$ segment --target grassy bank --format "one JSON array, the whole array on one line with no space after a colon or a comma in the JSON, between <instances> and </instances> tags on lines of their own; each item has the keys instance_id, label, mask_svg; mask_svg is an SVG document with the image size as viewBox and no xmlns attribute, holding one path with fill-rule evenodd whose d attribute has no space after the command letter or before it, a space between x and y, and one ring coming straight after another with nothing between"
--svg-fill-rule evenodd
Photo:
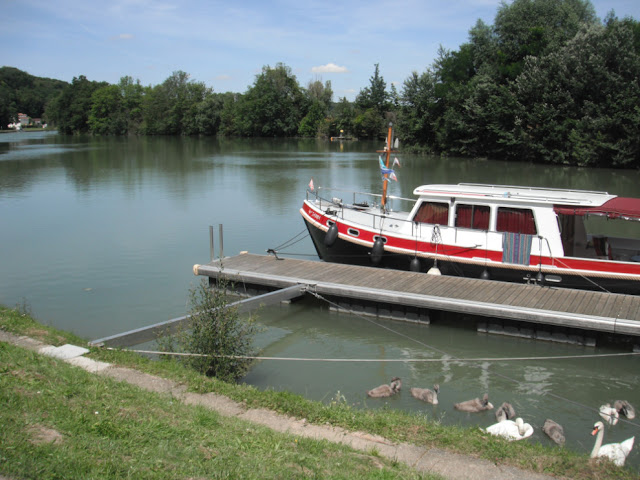
<instances>
[{"instance_id":1,"label":"grassy bank","mask_svg":"<svg viewBox=\"0 0 640 480\"><path fill-rule=\"evenodd\" d=\"M185 406L167 396L156 395L88 373L60 362L0 343L0 420L3 426L0 436L0 473L19 478L134 478L199 477L290 478L314 476L328 478L419 478L402 464L390 462L371 453L366 455L325 442L297 439L199 408ZM596 462L570 451L526 442L511 443L485 435L476 428L465 429L441 425L422 416L389 410L362 411L337 399L329 404L313 402L287 392L261 391L249 386L229 384L200 376L171 361L152 361L127 352L94 349L88 356L94 359L129 367L181 382L197 393L216 392L253 407L267 408L320 424L326 423L352 430L359 430L426 447L436 447L534 471L568 478L619 479L637 478L637 473L602 462ZM86 345L84 339L40 325L24 312L0 307L0 329L33 337L53 345L69 344Z\"/></svg>"}]
</instances>

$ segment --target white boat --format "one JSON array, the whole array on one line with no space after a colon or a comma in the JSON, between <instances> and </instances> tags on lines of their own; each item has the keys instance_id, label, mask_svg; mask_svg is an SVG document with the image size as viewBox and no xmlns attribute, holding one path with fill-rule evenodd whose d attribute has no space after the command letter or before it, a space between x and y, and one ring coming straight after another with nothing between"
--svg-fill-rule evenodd
<instances>
[{"instance_id":1,"label":"white boat","mask_svg":"<svg viewBox=\"0 0 640 480\"><path fill-rule=\"evenodd\" d=\"M468 183L423 185L414 189L415 199L386 196L392 147L379 152L386 156L386 164L380 159L384 180L382 194L340 191L336 196L335 189L314 188L311 184L300 212L309 231L319 257L324 261L385 267L441 274L599 290L640 295L640 199L620 197L606 192ZM386 145L393 145L390 127ZM405 210L391 207L409 205Z\"/></svg>"}]
</instances>

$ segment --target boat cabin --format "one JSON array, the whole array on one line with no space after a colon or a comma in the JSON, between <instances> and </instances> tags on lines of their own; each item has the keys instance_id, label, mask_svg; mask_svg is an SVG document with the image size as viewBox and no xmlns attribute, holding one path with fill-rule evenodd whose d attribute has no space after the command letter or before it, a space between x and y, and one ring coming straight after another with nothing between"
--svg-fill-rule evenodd
<instances>
[{"instance_id":1,"label":"boat cabin","mask_svg":"<svg viewBox=\"0 0 640 480\"><path fill-rule=\"evenodd\" d=\"M531 254L555 257L570 257L593 258L626 261L640 261L640 200L617 197L604 192L474 184L427 185L416 188L414 194L420 196L408 218L416 225L437 225L444 243L459 245L467 244L467 248L501 250L504 233L527 235L535 237L531 247Z\"/></svg>"}]
</instances>

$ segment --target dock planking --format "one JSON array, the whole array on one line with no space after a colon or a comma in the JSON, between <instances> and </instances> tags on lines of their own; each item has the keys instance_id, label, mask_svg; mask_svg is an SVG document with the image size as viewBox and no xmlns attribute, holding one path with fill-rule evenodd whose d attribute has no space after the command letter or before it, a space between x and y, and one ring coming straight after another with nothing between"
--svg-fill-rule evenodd
<instances>
[{"instance_id":1,"label":"dock planking","mask_svg":"<svg viewBox=\"0 0 640 480\"><path fill-rule=\"evenodd\" d=\"M234 282L242 282L267 288L283 288L298 284L310 285L317 293L351 299L446 311L613 333L640 336L640 297L596 291L575 290L530 284L520 284L459 277L428 275L424 273L304 260L246 253L194 267L194 274L216 278L223 276Z\"/></svg>"}]
</instances>

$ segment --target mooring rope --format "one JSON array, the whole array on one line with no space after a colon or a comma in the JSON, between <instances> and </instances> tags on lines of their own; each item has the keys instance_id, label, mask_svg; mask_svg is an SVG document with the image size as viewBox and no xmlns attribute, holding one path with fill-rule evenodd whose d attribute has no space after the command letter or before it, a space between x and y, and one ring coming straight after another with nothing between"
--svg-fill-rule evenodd
<instances>
[{"instance_id":1,"label":"mooring rope","mask_svg":"<svg viewBox=\"0 0 640 480\"><path fill-rule=\"evenodd\" d=\"M413 358L407 359L351 358L321 358L299 357L281 357L259 356L230 355L222 354L203 354L179 352L172 352L145 350L126 349L128 352L174 356L210 357L236 359L261 360L317 362L346 362L361 363L372 362L395 363L428 363L449 362L456 363L479 362L522 361L576 359L627 356L635 356L640 355L640 352L609 354L581 355L555 356L539 357L512 357L460 358L456 357L448 358L439 358L425 359ZM121 349L111 347L105 349L117 351Z\"/></svg>"},{"instance_id":2,"label":"mooring rope","mask_svg":"<svg viewBox=\"0 0 640 480\"><path fill-rule=\"evenodd\" d=\"M272 250L280 254L280 249L287 248L301 241L309 235L308 230L305 228L293 237L280 245L268 250ZM307 235L302 236L304 233Z\"/></svg>"}]
</instances>

